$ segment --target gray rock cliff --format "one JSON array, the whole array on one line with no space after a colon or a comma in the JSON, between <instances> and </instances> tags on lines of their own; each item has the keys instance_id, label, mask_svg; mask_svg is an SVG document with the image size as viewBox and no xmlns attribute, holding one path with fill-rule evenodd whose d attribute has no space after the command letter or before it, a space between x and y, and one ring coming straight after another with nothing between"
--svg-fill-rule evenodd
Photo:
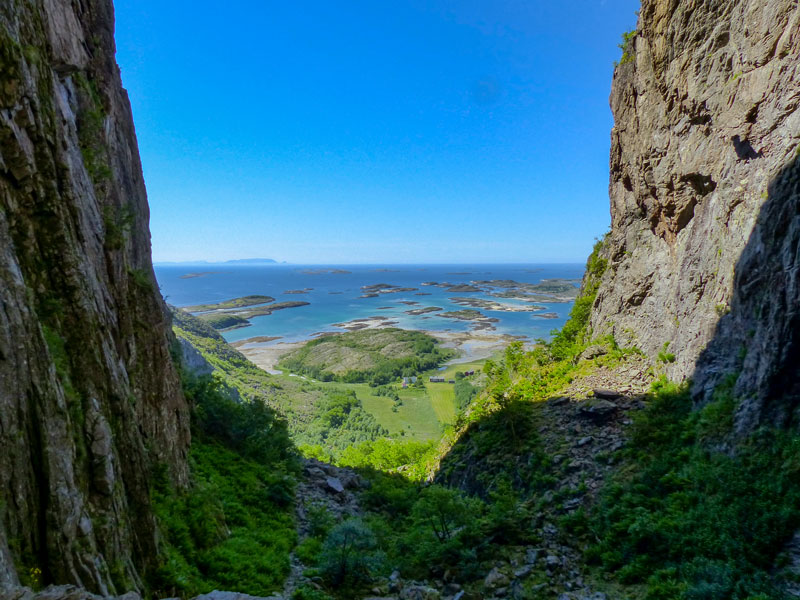
<instances>
[{"instance_id":1,"label":"gray rock cliff","mask_svg":"<svg viewBox=\"0 0 800 600\"><path fill-rule=\"evenodd\" d=\"M670 378L681 380L693 376L698 397L704 399L728 371L743 372L738 384L740 395L762 399L773 385L774 375L794 363L793 333L797 308L797 156L800 139L800 7L796 0L643 0L636 33L621 64L615 70L610 101L615 120L610 161L610 202L612 226L603 251L610 263L598 293L591 322L595 335L612 332L620 342L636 345L654 358L667 342L676 362L663 366ZM750 426L759 420L759 401L748 405Z\"/></svg>"},{"instance_id":2,"label":"gray rock cliff","mask_svg":"<svg viewBox=\"0 0 800 600\"><path fill-rule=\"evenodd\" d=\"M0 585L30 581L34 568L41 583L70 583L103 594L142 588L142 577L157 557L157 531L150 505L149 482L154 468L162 469L179 485L187 481L188 410L170 354L172 340L167 312L157 289L151 265L147 202L129 103L114 58L112 1L3 0L0 9L0 449Z\"/></svg>"}]
</instances>

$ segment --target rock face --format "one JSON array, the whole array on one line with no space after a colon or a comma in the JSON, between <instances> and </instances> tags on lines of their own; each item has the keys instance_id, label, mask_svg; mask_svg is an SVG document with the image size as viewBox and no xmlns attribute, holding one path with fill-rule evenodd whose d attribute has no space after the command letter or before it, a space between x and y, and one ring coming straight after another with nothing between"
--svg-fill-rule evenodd
<instances>
[{"instance_id":1,"label":"rock face","mask_svg":"<svg viewBox=\"0 0 800 600\"><path fill-rule=\"evenodd\" d=\"M636 34L625 60L616 68L610 100L615 119L610 160L610 193L612 224L603 252L610 262L597 297L592 323L595 334L613 333L619 341L636 345L654 358L667 342L676 361L663 367L673 380L694 376L699 396L705 398L726 371L736 369L736 355L749 349L740 380L741 392L763 398L778 371L796 367L797 350L793 340L798 303L797 276L797 156L800 137L800 7L795 0L643 0ZM694 372L697 359L713 337L715 341Z\"/></svg>"},{"instance_id":2,"label":"rock face","mask_svg":"<svg viewBox=\"0 0 800 600\"><path fill-rule=\"evenodd\" d=\"M141 588L141 578L157 555L156 527L150 505L149 480L156 466L179 485L187 481L188 411L170 355L171 334L151 266L147 202L129 104L114 58L113 11L110 0L63 2L48 0L4 0L0 5L0 449L0 584L14 585L39 568L41 583L72 583L105 595Z\"/></svg>"}]
</instances>

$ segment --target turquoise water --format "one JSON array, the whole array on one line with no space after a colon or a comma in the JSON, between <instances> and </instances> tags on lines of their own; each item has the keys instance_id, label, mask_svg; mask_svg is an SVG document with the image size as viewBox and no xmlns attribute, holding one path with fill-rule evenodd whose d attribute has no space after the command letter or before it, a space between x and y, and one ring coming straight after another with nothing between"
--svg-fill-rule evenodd
<instances>
[{"instance_id":1,"label":"turquoise water","mask_svg":"<svg viewBox=\"0 0 800 600\"><path fill-rule=\"evenodd\" d=\"M546 279L560 278L578 280L583 276L584 266L577 264L453 265L360 265L330 266L274 265L240 266L204 264L156 266L155 270L160 288L168 303L179 307L216 302L246 295L259 294L273 296L278 302L299 300L310 302L308 306L280 310L268 315L251 319L252 325L222 333L229 342L259 336L280 336L281 341L299 341L311 338L318 332L343 331L333 324L381 315L397 322L396 327L437 331L471 331L471 322L438 317L435 313L418 316L409 315L406 311L430 306L441 307L447 312L469 308L451 302L452 297L482 298L509 304L526 305L523 301L491 297L490 292L503 290L480 285L482 292L449 292L440 286L422 286L423 282L466 284L476 280L509 280L534 284ZM479 309L485 316L499 319L487 333L509 334L529 340L548 337L551 331L563 325L573 303L549 303L537 301L549 313L557 313L557 319L542 319L529 312L510 312ZM371 298L362 298L362 287L381 283L416 289L412 291L384 294ZM285 294L288 290L307 290L304 294ZM184 278L191 273L206 273L201 276ZM403 302L416 302L412 306Z\"/></svg>"}]
</instances>

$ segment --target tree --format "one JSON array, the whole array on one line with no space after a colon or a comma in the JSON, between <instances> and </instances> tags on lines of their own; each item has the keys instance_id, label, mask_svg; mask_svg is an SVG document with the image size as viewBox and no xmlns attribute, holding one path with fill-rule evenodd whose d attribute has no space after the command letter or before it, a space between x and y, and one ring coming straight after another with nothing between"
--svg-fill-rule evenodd
<instances>
[{"instance_id":1,"label":"tree","mask_svg":"<svg viewBox=\"0 0 800 600\"><path fill-rule=\"evenodd\" d=\"M432 485L422 490L420 497L412 508L412 515L418 522L427 523L441 543L447 541L454 535L456 529L463 523L468 511L465 501L456 490L437 485Z\"/></svg>"},{"instance_id":2,"label":"tree","mask_svg":"<svg viewBox=\"0 0 800 600\"><path fill-rule=\"evenodd\" d=\"M371 577L371 572L379 561L379 556L376 551L376 542L373 533L360 519L351 518L335 526L329 533L324 543L320 563L322 572L336 588L346 584L353 584L363 581L368 581Z\"/></svg>"}]
</instances>

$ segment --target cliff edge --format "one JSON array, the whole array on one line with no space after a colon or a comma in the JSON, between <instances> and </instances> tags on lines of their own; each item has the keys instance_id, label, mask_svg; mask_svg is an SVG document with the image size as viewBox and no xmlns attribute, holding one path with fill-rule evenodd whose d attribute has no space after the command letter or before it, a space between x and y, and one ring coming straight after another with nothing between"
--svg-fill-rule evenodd
<instances>
[{"instance_id":1,"label":"cliff edge","mask_svg":"<svg viewBox=\"0 0 800 600\"><path fill-rule=\"evenodd\" d=\"M0 449L0 584L70 582L103 594L142 588L142 576L157 557L157 531L150 505L149 483L154 469L164 472L178 485L187 482L188 410L170 354L169 317L158 291L151 265L147 201L129 104L114 57L112 1L59 2L51 0L10 0L0 4Z\"/></svg>"},{"instance_id":2,"label":"cliff edge","mask_svg":"<svg viewBox=\"0 0 800 600\"><path fill-rule=\"evenodd\" d=\"M600 286L590 322L595 335L612 333L623 345L636 345L652 357L667 349L675 358L663 368L672 380L695 379L695 395L703 401L728 373L738 374L737 392L755 401L743 404L738 424L746 430L767 418L764 398L776 394L775 377L797 362L794 337L797 306L798 188L797 162L800 132L800 7L795 0L716 0L707 2L643 0L636 31L625 44L623 59L615 71L610 101L614 117L610 162L610 202L612 225L604 249L609 265Z\"/></svg>"}]
</instances>

